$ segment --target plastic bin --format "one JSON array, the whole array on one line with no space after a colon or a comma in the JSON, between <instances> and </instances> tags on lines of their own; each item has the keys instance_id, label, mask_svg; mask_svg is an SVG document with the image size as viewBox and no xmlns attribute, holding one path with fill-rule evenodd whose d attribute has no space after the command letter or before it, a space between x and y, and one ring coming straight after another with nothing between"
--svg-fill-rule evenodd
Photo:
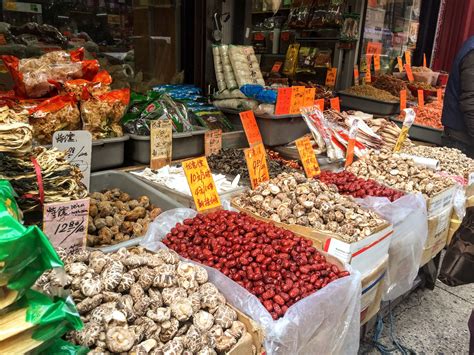
<instances>
[{"instance_id":1,"label":"plastic bin","mask_svg":"<svg viewBox=\"0 0 474 355\"><path fill-rule=\"evenodd\" d=\"M132 197L136 198L143 195L149 197L151 203L159 207L164 211L176 208L184 207L179 202L157 190L130 174L125 172L108 170L91 174L90 187L90 192L99 192L108 189L118 188L127 193ZM138 245L142 239L142 237L138 237L124 242L109 246L97 248L105 252L109 252L117 250L122 247L126 247Z\"/></svg>"},{"instance_id":2,"label":"plastic bin","mask_svg":"<svg viewBox=\"0 0 474 355\"><path fill-rule=\"evenodd\" d=\"M92 141L91 171L103 170L123 165L124 161L125 145L125 141L129 140L129 135L125 135L121 137L110 138L97 140Z\"/></svg>"},{"instance_id":3,"label":"plastic bin","mask_svg":"<svg viewBox=\"0 0 474 355\"><path fill-rule=\"evenodd\" d=\"M438 129L426 126L421 125L413 124L409 131L409 138L413 139L434 144L441 146L442 144L441 136L443 131ZM393 118L390 119L397 124L400 128L404 123L400 121Z\"/></svg>"},{"instance_id":4,"label":"plastic bin","mask_svg":"<svg viewBox=\"0 0 474 355\"><path fill-rule=\"evenodd\" d=\"M341 108L344 110L355 110L362 111L368 113L376 114L385 116L397 114L399 113L400 106L399 102L395 102L391 103L360 96L353 95L342 92L339 92L338 94L341 100Z\"/></svg>"},{"instance_id":5,"label":"plastic bin","mask_svg":"<svg viewBox=\"0 0 474 355\"><path fill-rule=\"evenodd\" d=\"M200 127L196 127L196 130L191 132L173 133L172 148L172 160L177 160L204 155L204 148L205 144L204 139L204 135L207 129ZM130 134L132 149L131 156L132 160L144 164L150 164L150 136L143 136L132 134Z\"/></svg>"}]
</instances>

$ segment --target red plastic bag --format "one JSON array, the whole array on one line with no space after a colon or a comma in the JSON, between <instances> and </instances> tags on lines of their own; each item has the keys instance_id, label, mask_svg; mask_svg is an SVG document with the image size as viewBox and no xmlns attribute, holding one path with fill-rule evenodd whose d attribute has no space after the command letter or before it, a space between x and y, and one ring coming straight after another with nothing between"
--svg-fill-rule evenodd
<instances>
[{"instance_id":1,"label":"red plastic bag","mask_svg":"<svg viewBox=\"0 0 474 355\"><path fill-rule=\"evenodd\" d=\"M104 94L110 91L110 85L112 82L112 78L108 72L104 70L98 72L91 81L84 79L77 79L66 81L65 83L61 83L53 80L48 81L57 88L60 94L66 94L71 93L75 96L77 100L81 99L83 95L84 89L92 96L96 96Z\"/></svg>"}]
</instances>

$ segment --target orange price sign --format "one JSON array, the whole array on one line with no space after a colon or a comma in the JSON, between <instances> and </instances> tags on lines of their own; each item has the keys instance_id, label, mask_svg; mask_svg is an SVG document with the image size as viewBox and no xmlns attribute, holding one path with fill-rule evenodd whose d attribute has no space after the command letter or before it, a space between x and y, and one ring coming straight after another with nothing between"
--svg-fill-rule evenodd
<instances>
[{"instance_id":1,"label":"orange price sign","mask_svg":"<svg viewBox=\"0 0 474 355\"><path fill-rule=\"evenodd\" d=\"M411 68L411 66L407 64L405 64L405 68L409 82L414 82L414 78Z\"/></svg>"},{"instance_id":2,"label":"orange price sign","mask_svg":"<svg viewBox=\"0 0 474 355\"><path fill-rule=\"evenodd\" d=\"M406 65L407 63L410 67L411 65L411 52L408 50L406 50L404 54L405 55L405 59Z\"/></svg>"},{"instance_id":3,"label":"orange price sign","mask_svg":"<svg viewBox=\"0 0 474 355\"><path fill-rule=\"evenodd\" d=\"M357 133L358 132L358 128L359 120L355 119L352 123L351 127L350 127L348 144L346 152L346 156L345 167L346 168L352 164L354 156L354 151Z\"/></svg>"},{"instance_id":4,"label":"orange price sign","mask_svg":"<svg viewBox=\"0 0 474 355\"><path fill-rule=\"evenodd\" d=\"M254 189L261 183L269 180L269 174L267 165L265 149L261 143L249 148L245 149L244 148L244 152L249 173L252 189Z\"/></svg>"},{"instance_id":5,"label":"orange price sign","mask_svg":"<svg viewBox=\"0 0 474 355\"><path fill-rule=\"evenodd\" d=\"M427 62L426 55L424 52L423 57L423 67L427 68L425 67L427 67Z\"/></svg>"},{"instance_id":6,"label":"orange price sign","mask_svg":"<svg viewBox=\"0 0 474 355\"><path fill-rule=\"evenodd\" d=\"M314 104L318 107L320 111L324 111L325 101L324 99L318 99L314 101Z\"/></svg>"},{"instance_id":7,"label":"orange price sign","mask_svg":"<svg viewBox=\"0 0 474 355\"><path fill-rule=\"evenodd\" d=\"M397 58L399 72L402 72L403 70L403 64L402 59L399 55Z\"/></svg>"},{"instance_id":8,"label":"orange price sign","mask_svg":"<svg viewBox=\"0 0 474 355\"><path fill-rule=\"evenodd\" d=\"M280 61L276 61L272 67L271 72L276 73L278 73L280 71L281 67L284 64Z\"/></svg>"},{"instance_id":9,"label":"orange price sign","mask_svg":"<svg viewBox=\"0 0 474 355\"><path fill-rule=\"evenodd\" d=\"M359 72L358 65L354 65L354 83L355 85L359 85Z\"/></svg>"},{"instance_id":10,"label":"orange price sign","mask_svg":"<svg viewBox=\"0 0 474 355\"><path fill-rule=\"evenodd\" d=\"M184 171L193 197L196 209L199 212L219 208L221 205L219 196L206 158L203 157L193 159L184 161L182 165Z\"/></svg>"},{"instance_id":11,"label":"orange price sign","mask_svg":"<svg viewBox=\"0 0 474 355\"><path fill-rule=\"evenodd\" d=\"M283 115L288 114L290 113L291 103L292 93L292 89L293 88L290 87L286 88L279 88L278 91L277 100L275 108L275 115Z\"/></svg>"},{"instance_id":12,"label":"orange price sign","mask_svg":"<svg viewBox=\"0 0 474 355\"><path fill-rule=\"evenodd\" d=\"M437 90L437 101L442 102L442 90L443 89L439 88Z\"/></svg>"},{"instance_id":13,"label":"orange price sign","mask_svg":"<svg viewBox=\"0 0 474 355\"><path fill-rule=\"evenodd\" d=\"M335 110L339 112L340 112L340 102L339 97L334 97L336 98L331 98L330 101L331 109Z\"/></svg>"},{"instance_id":14,"label":"orange price sign","mask_svg":"<svg viewBox=\"0 0 474 355\"><path fill-rule=\"evenodd\" d=\"M306 88L305 91L304 97L304 101L303 106L305 107L312 106L314 103L316 92L316 88Z\"/></svg>"},{"instance_id":15,"label":"orange price sign","mask_svg":"<svg viewBox=\"0 0 474 355\"><path fill-rule=\"evenodd\" d=\"M405 89L400 91L400 111L405 110L407 106L407 91Z\"/></svg>"},{"instance_id":16,"label":"orange price sign","mask_svg":"<svg viewBox=\"0 0 474 355\"><path fill-rule=\"evenodd\" d=\"M337 70L337 68L328 68L326 76L325 85L329 87L334 87L336 82Z\"/></svg>"},{"instance_id":17,"label":"orange price sign","mask_svg":"<svg viewBox=\"0 0 474 355\"><path fill-rule=\"evenodd\" d=\"M372 70L371 69L371 67L373 54L366 54L366 71Z\"/></svg>"},{"instance_id":18,"label":"orange price sign","mask_svg":"<svg viewBox=\"0 0 474 355\"><path fill-rule=\"evenodd\" d=\"M367 47L366 54L375 55L373 54L378 54L380 55L382 51L382 43L380 42L368 42Z\"/></svg>"},{"instance_id":19,"label":"orange price sign","mask_svg":"<svg viewBox=\"0 0 474 355\"><path fill-rule=\"evenodd\" d=\"M262 142L262 138L255 118L253 111L247 111L239 113L241 120L248 142L250 147L254 145Z\"/></svg>"},{"instance_id":20,"label":"orange price sign","mask_svg":"<svg viewBox=\"0 0 474 355\"><path fill-rule=\"evenodd\" d=\"M365 75L365 82L366 84L371 83L371 73L370 69L367 69Z\"/></svg>"},{"instance_id":21,"label":"orange price sign","mask_svg":"<svg viewBox=\"0 0 474 355\"><path fill-rule=\"evenodd\" d=\"M380 56L379 54L375 54L374 57L374 69L376 73L380 72L381 68Z\"/></svg>"},{"instance_id":22,"label":"orange price sign","mask_svg":"<svg viewBox=\"0 0 474 355\"><path fill-rule=\"evenodd\" d=\"M425 107L424 106L424 93L423 89L418 89L417 91L418 97L417 95L418 99L418 106L421 108Z\"/></svg>"},{"instance_id":23,"label":"orange price sign","mask_svg":"<svg viewBox=\"0 0 474 355\"><path fill-rule=\"evenodd\" d=\"M293 86L291 101L290 114L299 114L300 112L300 108L304 106L305 87L303 86Z\"/></svg>"},{"instance_id":24,"label":"orange price sign","mask_svg":"<svg viewBox=\"0 0 474 355\"><path fill-rule=\"evenodd\" d=\"M305 173L308 178L312 178L320 174L320 168L314 151L309 137L305 136L296 140L295 143L303 165Z\"/></svg>"}]
</instances>

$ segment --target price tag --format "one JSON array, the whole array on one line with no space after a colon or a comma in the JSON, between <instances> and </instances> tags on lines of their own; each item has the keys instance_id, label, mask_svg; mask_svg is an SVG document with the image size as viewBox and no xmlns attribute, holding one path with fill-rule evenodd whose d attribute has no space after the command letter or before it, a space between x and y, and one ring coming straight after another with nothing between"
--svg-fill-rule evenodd
<instances>
[{"instance_id":1,"label":"price tag","mask_svg":"<svg viewBox=\"0 0 474 355\"><path fill-rule=\"evenodd\" d=\"M206 157L200 157L194 159L183 161L182 166L184 171L193 197L196 209L199 212L215 209L221 206L220 200Z\"/></svg>"},{"instance_id":2,"label":"price tag","mask_svg":"<svg viewBox=\"0 0 474 355\"><path fill-rule=\"evenodd\" d=\"M424 52L423 57L423 67L427 68L425 67L427 67L427 62L426 55Z\"/></svg>"},{"instance_id":3,"label":"price tag","mask_svg":"<svg viewBox=\"0 0 474 355\"><path fill-rule=\"evenodd\" d=\"M405 68L409 82L414 82L414 78L411 68L411 66L407 64L405 64Z\"/></svg>"},{"instance_id":4,"label":"price tag","mask_svg":"<svg viewBox=\"0 0 474 355\"><path fill-rule=\"evenodd\" d=\"M399 55L397 58L399 72L402 72L403 70L403 64L402 59Z\"/></svg>"},{"instance_id":5,"label":"price tag","mask_svg":"<svg viewBox=\"0 0 474 355\"><path fill-rule=\"evenodd\" d=\"M439 88L437 90L437 101L442 102L443 98L442 100L442 90L443 89Z\"/></svg>"},{"instance_id":6,"label":"price tag","mask_svg":"<svg viewBox=\"0 0 474 355\"><path fill-rule=\"evenodd\" d=\"M382 43L380 42L369 42L368 41L366 54L372 54L370 55L378 54L380 55L382 51Z\"/></svg>"},{"instance_id":7,"label":"price tag","mask_svg":"<svg viewBox=\"0 0 474 355\"><path fill-rule=\"evenodd\" d=\"M219 154L222 148L222 130L220 129L215 129L217 130L213 130L207 131L205 133L205 155L208 156L215 154Z\"/></svg>"},{"instance_id":8,"label":"price tag","mask_svg":"<svg viewBox=\"0 0 474 355\"><path fill-rule=\"evenodd\" d=\"M90 200L87 197L86 199L76 200L64 202L50 203L44 205L43 216L43 231L48 237L54 247L69 248L75 246L85 247L88 228L88 221Z\"/></svg>"},{"instance_id":9,"label":"price tag","mask_svg":"<svg viewBox=\"0 0 474 355\"><path fill-rule=\"evenodd\" d=\"M375 54L374 57L374 69L376 73L379 73L381 69L381 65L380 56L379 54Z\"/></svg>"},{"instance_id":10,"label":"price tag","mask_svg":"<svg viewBox=\"0 0 474 355\"><path fill-rule=\"evenodd\" d=\"M88 190L90 185L90 180L92 148L92 136L90 132L81 130L79 131L56 131L53 135L53 147L57 148L58 150L66 152L66 160L73 165L78 167L81 171L83 176L82 181Z\"/></svg>"},{"instance_id":11,"label":"price tag","mask_svg":"<svg viewBox=\"0 0 474 355\"><path fill-rule=\"evenodd\" d=\"M305 171L305 173L308 178L312 178L320 174L320 168L314 151L309 137L307 136L297 139L295 142L302 163Z\"/></svg>"},{"instance_id":12,"label":"price tag","mask_svg":"<svg viewBox=\"0 0 474 355\"><path fill-rule=\"evenodd\" d=\"M281 61L277 61L277 63L276 61L272 67L271 72L276 73L278 73L280 70L283 63Z\"/></svg>"},{"instance_id":13,"label":"price tag","mask_svg":"<svg viewBox=\"0 0 474 355\"><path fill-rule=\"evenodd\" d=\"M314 104L318 107L320 111L324 111L325 101L324 99L318 99L314 101Z\"/></svg>"},{"instance_id":14,"label":"price tag","mask_svg":"<svg viewBox=\"0 0 474 355\"><path fill-rule=\"evenodd\" d=\"M279 88L278 91L277 100L275 108L275 115L285 115L290 113L291 103L292 93L292 89L291 87L289 88Z\"/></svg>"},{"instance_id":15,"label":"price tag","mask_svg":"<svg viewBox=\"0 0 474 355\"><path fill-rule=\"evenodd\" d=\"M366 71L370 71L371 69L372 60L373 54L366 54Z\"/></svg>"},{"instance_id":16,"label":"price tag","mask_svg":"<svg viewBox=\"0 0 474 355\"><path fill-rule=\"evenodd\" d=\"M304 106L305 87L303 86L294 86L292 91L291 105L290 110L290 114L299 114L300 112L300 108Z\"/></svg>"},{"instance_id":17,"label":"price tag","mask_svg":"<svg viewBox=\"0 0 474 355\"><path fill-rule=\"evenodd\" d=\"M354 85L359 85L359 72L358 65L354 65Z\"/></svg>"},{"instance_id":18,"label":"price tag","mask_svg":"<svg viewBox=\"0 0 474 355\"><path fill-rule=\"evenodd\" d=\"M171 120L167 119L164 120L160 119L151 121L150 138L150 168L154 170L170 164L172 159L172 124Z\"/></svg>"},{"instance_id":19,"label":"price tag","mask_svg":"<svg viewBox=\"0 0 474 355\"><path fill-rule=\"evenodd\" d=\"M339 97L335 97L330 99L330 104L332 109L337 111L340 112L340 102Z\"/></svg>"},{"instance_id":20,"label":"price tag","mask_svg":"<svg viewBox=\"0 0 474 355\"><path fill-rule=\"evenodd\" d=\"M312 106L314 103L316 92L316 88L306 88L305 91L304 98L304 102L303 106L305 107Z\"/></svg>"},{"instance_id":21,"label":"price tag","mask_svg":"<svg viewBox=\"0 0 474 355\"><path fill-rule=\"evenodd\" d=\"M405 110L407 106L407 91L405 89L400 91L400 111Z\"/></svg>"},{"instance_id":22,"label":"price tag","mask_svg":"<svg viewBox=\"0 0 474 355\"><path fill-rule=\"evenodd\" d=\"M417 94L418 100L418 106L421 108L425 107L424 106L424 91L422 89L418 89L417 92L418 96Z\"/></svg>"},{"instance_id":23,"label":"price tag","mask_svg":"<svg viewBox=\"0 0 474 355\"><path fill-rule=\"evenodd\" d=\"M409 128L410 128L415 120L416 115L413 109L409 108L404 110L405 114L405 117L402 128L396 143L394 147L394 152L398 152L400 151L402 146L408 135Z\"/></svg>"},{"instance_id":24,"label":"price tag","mask_svg":"<svg viewBox=\"0 0 474 355\"><path fill-rule=\"evenodd\" d=\"M405 60L406 64L410 66L411 68L411 52L408 50L407 49L404 53L405 57Z\"/></svg>"},{"instance_id":25,"label":"price tag","mask_svg":"<svg viewBox=\"0 0 474 355\"><path fill-rule=\"evenodd\" d=\"M336 82L337 70L337 68L328 68L327 71L325 83L326 86L330 87L334 87Z\"/></svg>"},{"instance_id":26,"label":"price tag","mask_svg":"<svg viewBox=\"0 0 474 355\"><path fill-rule=\"evenodd\" d=\"M354 157L354 151L357 133L358 133L358 127L359 121L358 119L354 119L351 126L349 133L349 137L348 144L346 152L346 156L345 167L346 168L352 164Z\"/></svg>"},{"instance_id":27,"label":"price tag","mask_svg":"<svg viewBox=\"0 0 474 355\"><path fill-rule=\"evenodd\" d=\"M244 152L249 173L252 189L254 189L261 183L269 180L269 174L267 165L265 149L261 143L249 148L245 149L244 148Z\"/></svg>"},{"instance_id":28,"label":"price tag","mask_svg":"<svg viewBox=\"0 0 474 355\"><path fill-rule=\"evenodd\" d=\"M255 144L262 143L262 139L255 117L253 111L247 111L239 113L240 117L250 148Z\"/></svg>"}]
</instances>

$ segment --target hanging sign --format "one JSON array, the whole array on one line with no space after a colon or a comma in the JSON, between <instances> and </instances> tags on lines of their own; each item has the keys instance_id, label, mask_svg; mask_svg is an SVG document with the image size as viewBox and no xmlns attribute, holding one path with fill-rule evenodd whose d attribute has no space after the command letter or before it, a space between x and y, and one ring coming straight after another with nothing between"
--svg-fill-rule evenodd
<instances>
[{"instance_id":1,"label":"hanging sign","mask_svg":"<svg viewBox=\"0 0 474 355\"><path fill-rule=\"evenodd\" d=\"M56 131L53 135L53 141L52 143L53 147L61 151L65 151L66 153L65 159L72 165L77 166L81 171L83 176L82 181L88 190L90 185L91 160L92 152L92 136L90 132L81 130L76 131Z\"/></svg>"},{"instance_id":2,"label":"hanging sign","mask_svg":"<svg viewBox=\"0 0 474 355\"><path fill-rule=\"evenodd\" d=\"M413 123L414 123L416 115L413 109L409 108L404 110L405 114L405 117L402 128L396 143L394 147L394 152L398 152L400 151L402 146L408 135L408 132Z\"/></svg>"},{"instance_id":3,"label":"hanging sign","mask_svg":"<svg viewBox=\"0 0 474 355\"><path fill-rule=\"evenodd\" d=\"M312 106L314 103L316 92L316 88L306 88L305 90L303 107L305 107Z\"/></svg>"},{"instance_id":4,"label":"hanging sign","mask_svg":"<svg viewBox=\"0 0 474 355\"><path fill-rule=\"evenodd\" d=\"M90 201L88 197L84 199L76 200L64 202L50 203L44 205L43 214L43 231L48 237L54 247L61 247L65 249L78 246L85 247L88 228L89 207Z\"/></svg>"},{"instance_id":5,"label":"hanging sign","mask_svg":"<svg viewBox=\"0 0 474 355\"><path fill-rule=\"evenodd\" d=\"M295 143L298 150L299 155L305 171L305 173L308 178L312 178L320 174L320 168L314 151L309 137L305 136L296 140Z\"/></svg>"},{"instance_id":6,"label":"hanging sign","mask_svg":"<svg viewBox=\"0 0 474 355\"><path fill-rule=\"evenodd\" d=\"M414 78L411 68L411 66L407 64L405 64L405 68L409 82L414 82Z\"/></svg>"},{"instance_id":7,"label":"hanging sign","mask_svg":"<svg viewBox=\"0 0 474 355\"><path fill-rule=\"evenodd\" d=\"M216 129L214 130L207 131L206 130L204 140L205 138L205 155L208 156L216 154L219 154L222 148L222 130L220 129Z\"/></svg>"},{"instance_id":8,"label":"hanging sign","mask_svg":"<svg viewBox=\"0 0 474 355\"><path fill-rule=\"evenodd\" d=\"M318 99L314 101L314 104L318 107L320 111L324 111L325 101L324 99Z\"/></svg>"},{"instance_id":9,"label":"hanging sign","mask_svg":"<svg viewBox=\"0 0 474 355\"><path fill-rule=\"evenodd\" d=\"M400 91L400 111L403 111L407 106L407 91L405 89Z\"/></svg>"},{"instance_id":10,"label":"hanging sign","mask_svg":"<svg viewBox=\"0 0 474 355\"><path fill-rule=\"evenodd\" d=\"M335 86L337 73L337 68L328 68L327 71L325 83L326 86L329 87L333 88Z\"/></svg>"},{"instance_id":11,"label":"hanging sign","mask_svg":"<svg viewBox=\"0 0 474 355\"><path fill-rule=\"evenodd\" d=\"M159 169L162 167L170 164L172 159L172 124L171 120L167 119L164 120L160 119L151 121L150 136L150 168L153 170Z\"/></svg>"},{"instance_id":12,"label":"hanging sign","mask_svg":"<svg viewBox=\"0 0 474 355\"><path fill-rule=\"evenodd\" d=\"M251 148L254 144L262 143L262 139L255 117L253 111L249 111L241 112L240 115L241 120L248 142Z\"/></svg>"},{"instance_id":13,"label":"hanging sign","mask_svg":"<svg viewBox=\"0 0 474 355\"><path fill-rule=\"evenodd\" d=\"M340 112L340 102L339 97L335 97L330 99L330 105L332 109L337 111Z\"/></svg>"},{"instance_id":14,"label":"hanging sign","mask_svg":"<svg viewBox=\"0 0 474 355\"><path fill-rule=\"evenodd\" d=\"M352 164L354 157L354 151L357 133L358 133L358 127L359 121L358 119L354 119L352 123L351 127L349 131L349 137L348 144L346 152L346 156L345 167L346 168Z\"/></svg>"},{"instance_id":15,"label":"hanging sign","mask_svg":"<svg viewBox=\"0 0 474 355\"><path fill-rule=\"evenodd\" d=\"M267 165L265 149L262 143L261 143L251 147L244 150L245 157L249 173L252 189L254 189L261 183L269 180L269 174Z\"/></svg>"},{"instance_id":16,"label":"hanging sign","mask_svg":"<svg viewBox=\"0 0 474 355\"><path fill-rule=\"evenodd\" d=\"M304 106L305 87L303 86L293 86L291 101L290 114L299 114L300 112L300 108Z\"/></svg>"},{"instance_id":17,"label":"hanging sign","mask_svg":"<svg viewBox=\"0 0 474 355\"><path fill-rule=\"evenodd\" d=\"M279 88L278 90L277 99L275 107L275 115L285 115L290 113L291 104L292 92L292 88L290 87L288 88Z\"/></svg>"},{"instance_id":18,"label":"hanging sign","mask_svg":"<svg viewBox=\"0 0 474 355\"><path fill-rule=\"evenodd\" d=\"M358 86L359 84L359 72L358 65L354 65L354 85Z\"/></svg>"},{"instance_id":19,"label":"hanging sign","mask_svg":"<svg viewBox=\"0 0 474 355\"><path fill-rule=\"evenodd\" d=\"M206 157L200 157L194 159L183 161L182 166L184 171L193 197L196 209L199 212L215 209L221 206L220 200Z\"/></svg>"},{"instance_id":20,"label":"hanging sign","mask_svg":"<svg viewBox=\"0 0 474 355\"><path fill-rule=\"evenodd\" d=\"M418 100L418 106L421 108L425 107L424 106L424 91L422 89L418 89L417 92L418 96L417 94Z\"/></svg>"}]
</instances>

